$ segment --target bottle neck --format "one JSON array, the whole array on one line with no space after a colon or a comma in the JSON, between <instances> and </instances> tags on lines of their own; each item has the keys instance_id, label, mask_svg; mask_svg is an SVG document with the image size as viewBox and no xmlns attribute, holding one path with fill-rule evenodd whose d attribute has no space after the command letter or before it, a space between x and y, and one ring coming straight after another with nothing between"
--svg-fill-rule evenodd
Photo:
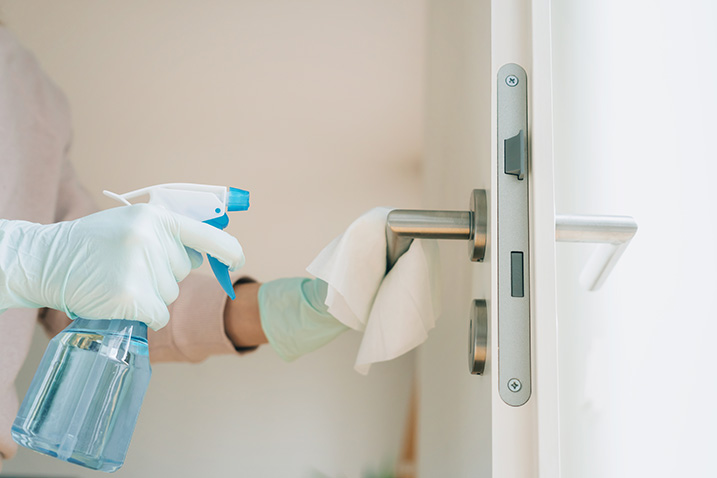
<instances>
[{"instance_id":1,"label":"bottle neck","mask_svg":"<svg viewBox=\"0 0 717 478\"><path fill-rule=\"evenodd\" d=\"M92 320L79 317L72 322L64 331L89 331L97 333L125 335L141 338L147 340L147 325L143 322L131 320L119 319Z\"/></svg>"}]
</instances>

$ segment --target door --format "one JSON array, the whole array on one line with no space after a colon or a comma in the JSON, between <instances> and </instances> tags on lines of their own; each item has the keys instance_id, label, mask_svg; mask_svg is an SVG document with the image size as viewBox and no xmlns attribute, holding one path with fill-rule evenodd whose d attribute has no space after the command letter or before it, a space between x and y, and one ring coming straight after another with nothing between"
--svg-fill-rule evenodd
<instances>
[{"instance_id":1,"label":"door","mask_svg":"<svg viewBox=\"0 0 717 478\"><path fill-rule=\"evenodd\" d=\"M445 290L442 322L419 352L419 406L418 477L508 477L559 476L558 398L555 287L555 223L553 181L549 0L448 1L435 0L428 3L426 147L426 205L434 209L465 209L473 188L487 191L487 245L483 262L469 262L463 243L441 241ZM466 362L469 321L474 299L484 300L487 308L487 358L483 375L470 375ZM510 132L497 113L509 104L521 106L521 99L501 96L517 84L524 90L522 103L528 110L506 113L523 117L527 125ZM519 141L524 136L528 161L520 175L511 174L505 160L509 137ZM523 189L517 195L506 194L514 184ZM510 276L524 272L520 285ZM524 213L526 217L522 225L513 220Z\"/></svg>"}]
</instances>

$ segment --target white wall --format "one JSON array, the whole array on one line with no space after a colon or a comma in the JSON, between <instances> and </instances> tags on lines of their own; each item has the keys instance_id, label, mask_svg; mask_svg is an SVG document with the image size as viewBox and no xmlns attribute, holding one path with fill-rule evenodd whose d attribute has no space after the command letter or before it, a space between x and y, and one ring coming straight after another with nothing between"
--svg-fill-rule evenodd
<instances>
[{"instance_id":1,"label":"white wall","mask_svg":"<svg viewBox=\"0 0 717 478\"><path fill-rule=\"evenodd\" d=\"M103 208L114 204L99 195L103 188L121 192L156 183L180 181L233 185L252 191L252 210L234 215L229 230L240 239L247 255L246 273L262 279L305 274L304 269L317 252L357 216L374 205L420 206L422 137L424 6L422 1L315 0L299 2L273 0L93 1L0 1L1 19L37 56L46 69L67 94L73 110L75 133L72 157L81 179ZM287 366L267 347L245 358L217 357L199 365L157 364L126 463L116 476L226 476L305 477L317 470L328 475L352 477L390 461L400 444L413 370L412 356L374 367L367 379L352 371L359 337L348 333L324 349ZM56 476L96 476L91 472L22 450L3 470L4 474L41 473ZM47 340L39 334L18 386L23 394Z\"/></svg>"},{"instance_id":2,"label":"white wall","mask_svg":"<svg viewBox=\"0 0 717 478\"><path fill-rule=\"evenodd\" d=\"M490 158L491 138L491 88L490 2L433 0L428 2L427 36L426 121L425 151L427 200L431 209L467 210L471 191L476 188L491 189L490 161L475 158ZM470 262L465 241L440 241L443 282L443 314L440 321L418 353L418 372L420 380L420 401L417 474L421 478L463 478L489 476L491 468L491 408L489 376L469 375L467 363L467 338L469 334L470 307L473 298L484 298L490 295L490 267L488 263L475 264Z\"/></svg>"},{"instance_id":3,"label":"white wall","mask_svg":"<svg viewBox=\"0 0 717 478\"><path fill-rule=\"evenodd\" d=\"M717 388L713 344L717 329L715 306L717 223L713 209L717 160L714 146L717 100L717 5L711 2L553 0L556 181L559 213L626 214L636 216L640 230L601 292L582 292L576 279L591 250L590 246L558 245L558 292L560 328L562 451L563 477L633 477L716 476L717 414L714 404Z\"/></svg>"}]
</instances>

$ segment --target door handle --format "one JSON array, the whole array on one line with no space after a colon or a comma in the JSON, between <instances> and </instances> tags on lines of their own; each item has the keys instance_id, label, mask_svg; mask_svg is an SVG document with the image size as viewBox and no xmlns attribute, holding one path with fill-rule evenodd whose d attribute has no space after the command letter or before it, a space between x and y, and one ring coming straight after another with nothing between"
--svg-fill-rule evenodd
<instances>
[{"instance_id":1,"label":"door handle","mask_svg":"<svg viewBox=\"0 0 717 478\"><path fill-rule=\"evenodd\" d=\"M471 261L478 262L484 260L487 235L487 203L485 190L475 189L471 194L469 211L417 210L393 210L388 213L385 232L387 243L387 272L393 267L403 253L408 250L414 238L453 240L468 240L468 253ZM472 374L483 375L487 353L487 336L488 324L486 300L474 300L472 304L469 337L469 369Z\"/></svg>"},{"instance_id":2,"label":"door handle","mask_svg":"<svg viewBox=\"0 0 717 478\"><path fill-rule=\"evenodd\" d=\"M596 243L600 244L591 257L581 273L580 280L581 284L591 291L599 290L619 260L637 231L638 227L634 218L627 216L558 215L556 215L556 241L563 242Z\"/></svg>"},{"instance_id":3,"label":"door handle","mask_svg":"<svg viewBox=\"0 0 717 478\"><path fill-rule=\"evenodd\" d=\"M386 228L387 250L387 271L391 269L401 255L407 251L414 238L454 240L464 240L469 241L469 258L475 262L480 261L484 259L487 234L487 206L485 190L476 189L472 192L469 211L415 210L398 209L390 211L387 218Z\"/></svg>"}]
</instances>

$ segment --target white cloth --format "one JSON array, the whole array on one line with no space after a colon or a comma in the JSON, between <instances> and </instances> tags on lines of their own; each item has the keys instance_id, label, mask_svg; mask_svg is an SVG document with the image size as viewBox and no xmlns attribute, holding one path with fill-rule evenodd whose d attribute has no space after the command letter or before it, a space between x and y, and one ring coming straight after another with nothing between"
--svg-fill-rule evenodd
<instances>
[{"instance_id":1,"label":"white cloth","mask_svg":"<svg viewBox=\"0 0 717 478\"><path fill-rule=\"evenodd\" d=\"M366 375L372 363L394 359L421 344L427 339L428 331L433 328L440 311L439 257L436 241L414 240L410 248L386 275L386 247L385 226L389 208L375 208L354 221L345 232L324 248L306 270L328 284L326 304L330 313L347 326L364 333L355 364L355 370Z\"/></svg>"}]
</instances>

